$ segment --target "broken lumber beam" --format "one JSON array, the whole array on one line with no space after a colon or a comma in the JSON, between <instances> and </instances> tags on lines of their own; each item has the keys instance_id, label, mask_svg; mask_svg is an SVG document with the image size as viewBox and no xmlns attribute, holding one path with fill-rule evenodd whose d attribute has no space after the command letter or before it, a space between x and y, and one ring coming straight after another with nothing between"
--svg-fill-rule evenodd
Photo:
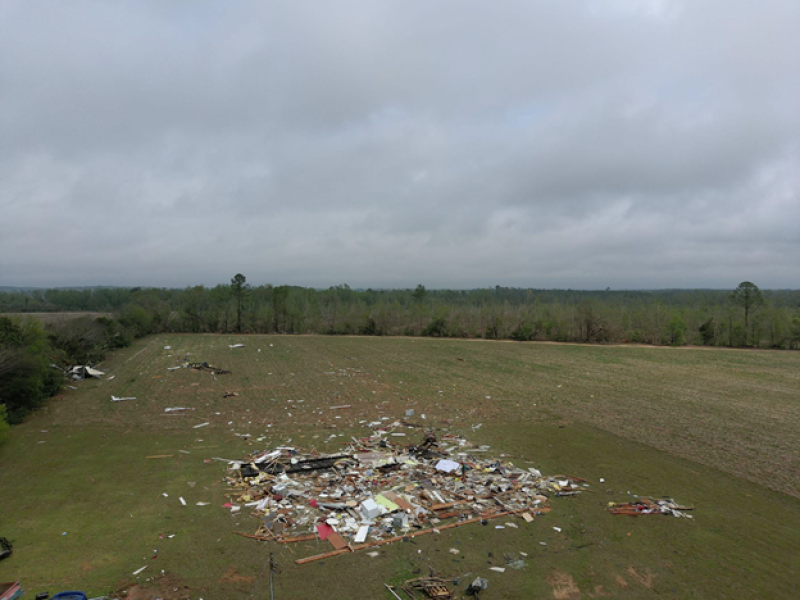
<instances>
[{"instance_id":1,"label":"broken lumber beam","mask_svg":"<svg viewBox=\"0 0 800 600\"><path fill-rule=\"evenodd\" d=\"M326 553L300 559L295 560L295 564L299 565L340 555L341 554L352 552L350 548L343 548L345 549L335 550Z\"/></svg>"},{"instance_id":2,"label":"broken lumber beam","mask_svg":"<svg viewBox=\"0 0 800 600\"><path fill-rule=\"evenodd\" d=\"M257 535L249 534L241 532L233 531L234 534L251 539L255 539L261 541L269 541L274 539L274 537L270 537L261 535Z\"/></svg>"},{"instance_id":3,"label":"broken lumber beam","mask_svg":"<svg viewBox=\"0 0 800 600\"><path fill-rule=\"evenodd\" d=\"M315 540L318 539L317 534L306 534L308 535L294 536L296 537L281 538L276 541L282 544L296 542Z\"/></svg>"},{"instance_id":4,"label":"broken lumber beam","mask_svg":"<svg viewBox=\"0 0 800 600\"><path fill-rule=\"evenodd\" d=\"M448 508L461 504L467 503L466 501L461 500L455 501L438 504L433 505L428 508L434 511L442 510Z\"/></svg>"}]
</instances>

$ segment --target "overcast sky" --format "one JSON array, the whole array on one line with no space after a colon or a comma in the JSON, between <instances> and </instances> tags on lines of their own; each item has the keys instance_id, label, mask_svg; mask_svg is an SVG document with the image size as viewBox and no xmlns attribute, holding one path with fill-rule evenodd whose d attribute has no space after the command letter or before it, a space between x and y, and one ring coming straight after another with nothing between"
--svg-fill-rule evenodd
<instances>
[{"instance_id":1,"label":"overcast sky","mask_svg":"<svg viewBox=\"0 0 800 600\"><path fill-rule=\"evenodd\" d=\"M0 4L0 286L143 285L175 287L226 282L239 271L252 283L366 287L468 288L501 285L544 288L732 288L745 279L765 288L800 288L800 1L778 0L416 1L65 1L3 0Z\"/></svg>"}]
</instances>

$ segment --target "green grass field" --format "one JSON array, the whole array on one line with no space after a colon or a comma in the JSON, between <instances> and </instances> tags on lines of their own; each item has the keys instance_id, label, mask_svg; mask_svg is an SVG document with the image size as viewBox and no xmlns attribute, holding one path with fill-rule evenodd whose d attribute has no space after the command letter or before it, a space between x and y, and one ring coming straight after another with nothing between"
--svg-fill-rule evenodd
<instances>
[{"instance_id":1,"label":"green grass field","mask_svg":"<svg viewBox=\"0 0 800 600\"><path fill-rule=\"evenodd\" d=\"M433 568L446 578L485 576L491 584L481 598L800 598L800 353L786 352L591 346L397 338L179 335L153 335L110 357L102 367L108 377L79 383L15 430L0 451L0 534L14 543L15 555L0 564L0 581L21 579L28 594L81 588L96 596L137 582L161 598L268 598L267 563L271 550L282 568L275 581L276 599L389 598L383 582L396 583ZM426 416L423 424L460 433L518 465L588 478L592 491L576 498L551 500L553 511L518 529L470 526L383 547L374 559L361 552L297 567L293 560L329 550L327 541L271 546L233 535L232 531L254 532L258 522L248 514L231 515L226 509L225 464L212 457L235 458L282 442L332 452L349 436L369 433L359 421L403 417L406 407ZM695 507L694 519L611 516L605 509L607 502L628 500L629 494L668 496ZM166 368L180 363L188 351L190 361L206 361L233 372L223 376ZM488 569L523 551L527 567L498 574ZM164 407L191 406L195 411L169 416ZM111 403L110 395L138 397L135 401ZM327 406L344 404L352 408L332 411ZM239 392L239 397L223 399L227 390ZM235 341L248 346L229 350Z\"/></svg>"}]
</instances>

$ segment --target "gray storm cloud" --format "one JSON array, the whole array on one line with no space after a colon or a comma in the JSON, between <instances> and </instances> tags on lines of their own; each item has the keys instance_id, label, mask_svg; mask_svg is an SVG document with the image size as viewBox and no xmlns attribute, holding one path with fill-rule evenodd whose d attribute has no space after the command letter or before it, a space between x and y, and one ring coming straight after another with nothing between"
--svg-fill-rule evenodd
<instances>
[{"instance_id":1,"label":"gray storm cloud","mask_svg":"<svg viewBox=\"0 0 800 600\"><path fill-rule=\"evenodd\" d=\"M798 287L800 280L800 6L796 1L624 1L467 3L463 2L83 2L55 3L9 0L0 4L0 285L214 285L241 271L253 282L324 286L345 282L357 287L472 287L494 285L588 288L732 287L745 278L765 287Z\"/></svg>"}]
</instances>

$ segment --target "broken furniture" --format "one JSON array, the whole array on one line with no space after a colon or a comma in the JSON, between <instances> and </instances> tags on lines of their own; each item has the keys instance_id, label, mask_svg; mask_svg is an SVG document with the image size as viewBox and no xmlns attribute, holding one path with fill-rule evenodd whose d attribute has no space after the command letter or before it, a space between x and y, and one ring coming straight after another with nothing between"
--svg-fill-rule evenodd
<instances>
[{"instance_id":1,"label":"broken furniture","mask_svg":"<svg viewBox=\"0 0 800 600\"><path fill-rule=\"evenodd\" d=\"M403 588L410 597L414 598L414 591L418 590L424 593L429 598L436 600L450 600L453 596L453 592L450 588L448 582L443 579L436 577L430 577L426 578L418 578L406 581Z\"/></svg>"}]
</instances>

